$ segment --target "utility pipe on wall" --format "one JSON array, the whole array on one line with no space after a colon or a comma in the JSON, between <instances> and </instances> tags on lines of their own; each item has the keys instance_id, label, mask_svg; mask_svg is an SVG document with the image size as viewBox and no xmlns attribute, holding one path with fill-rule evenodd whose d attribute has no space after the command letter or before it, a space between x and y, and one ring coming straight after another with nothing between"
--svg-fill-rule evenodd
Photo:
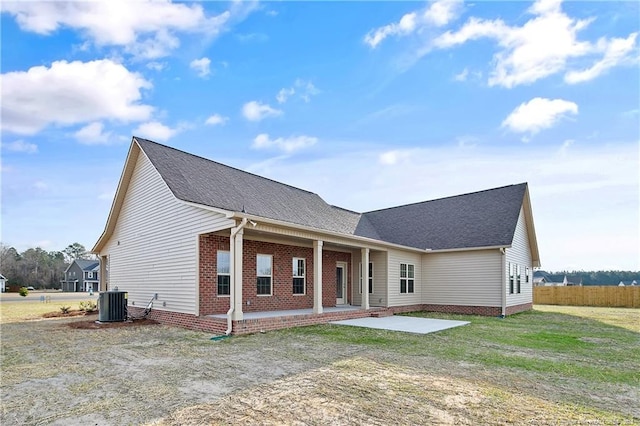
<instances>
[{"instance_id":1,"label":"utility pipe on wall","mask_svg":"<svg viewBox=\"0 0 640 426\"><path fill-rule=\"evenodd\" d=\"M506 248L500 248L501 256L501 279L502 283L501 285L502 289L501 294L501 318L506 318L506 300L507 296L506 289L507 284L505 271L506 265Z\"/></svg>"},{"instance_id":2,"label":"utility pipe on wall","mask_svg":"<svg viewBox=\"0 0 640 426\"><path fill-rule=\"evenodd\" d=\"M227 323L228 327L225 333L226 337L230 335L232 331L232 316L235 309L235 259L236 255L235 250L235 239L237 234L245 227L248 222L248 218L243 218L238 226L231 228L230 241L230 307L227 313Z\"/></svg>"}]
</instances>

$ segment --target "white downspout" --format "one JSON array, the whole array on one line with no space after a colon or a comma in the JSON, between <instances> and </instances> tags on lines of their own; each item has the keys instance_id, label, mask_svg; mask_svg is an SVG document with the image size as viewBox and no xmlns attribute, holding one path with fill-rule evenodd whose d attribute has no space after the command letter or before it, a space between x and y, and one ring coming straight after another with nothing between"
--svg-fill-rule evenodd
<instances>
[{"instance_id":1,"label":"white downspout","mask_svg":"<svg viewBox=\"0 0 640 426\"><path fill-rule=\"evenodd\" d=\"M243 218L241 222L238 226L231 228L230 241L230 307L227 313L227 323L228 327L225 333L226 337L230 335L232 331L232 315L235 309L235 272L234 274L235 266L235 240L237 233L245 227L248 222L248 218Z\"/></svg>"},{"instance_id":2,"label":"white downspout","mask_svg":"<svg viewBox=\"0 0 640 426\"><path fill-rule=\"evenodd\" d=\"M506 264L505 257L506 259L506 252L505 248L500 248L501 256L501 281L502 281L501 285L502 289L501 294L501 318L506 318L506 300L507 296L506 291L506 285L507 285L505 272Z\"/></svg>"}]
</instances>

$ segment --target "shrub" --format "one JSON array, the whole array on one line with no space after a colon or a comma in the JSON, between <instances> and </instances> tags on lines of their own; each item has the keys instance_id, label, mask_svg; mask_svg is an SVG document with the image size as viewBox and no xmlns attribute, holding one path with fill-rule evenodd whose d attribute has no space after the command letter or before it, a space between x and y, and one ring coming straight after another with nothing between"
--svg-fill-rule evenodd
<instances>
[{"instance_id":1,"label":"shrub","mask_svg":"<svg viewBox=\"0 0 640 426\"><path fill-rule=\"evenodd\" d=\"M24 297L26 297L29 293L28 289L25 287L21 287L19 290L19 294Z\"/></svg>"},{"instance_id":2,"label":"shrub","mask_svg":"<svg viewBox=\"0 0 640 426\"><path fill-rule=\"evenodd\" d=\"M96 302L92 301L83 301L79 303L79 309L82 311L89 313L89 312L93 312L97 310L97 306Z\"/></svg>"},{"instance_id":3,"label":"shrub","mask_svg":"<svg viewBox=\"0 0 640 426\"><path fill-rule=\"evenodd\" d=\"M64 314L68 314L70 312L71 308L72 307L66 306L62 306L61 308L60 306L60 311Z\"/></svg>"}]
</instances>

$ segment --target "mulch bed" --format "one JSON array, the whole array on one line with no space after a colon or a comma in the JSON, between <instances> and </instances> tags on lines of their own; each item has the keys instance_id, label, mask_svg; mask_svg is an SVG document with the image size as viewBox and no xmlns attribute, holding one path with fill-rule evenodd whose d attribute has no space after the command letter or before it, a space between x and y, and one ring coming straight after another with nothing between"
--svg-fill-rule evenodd
<instances>
[{"instance_id":1,"label":"mulch bed","mask_svg":"<svg viewBox=\"0 0 640 426\"><path fill-rule=\"evenodd\" d=\"M91 330L111 328L132 327L144 326L153 325L159 325L160 323L154 320L144 318L139 320L131 321L105 322L99 322L96 320L80 321L76 321L66 324L70 327L74 329L87 329Z\"/></svg>"}]
</instances>

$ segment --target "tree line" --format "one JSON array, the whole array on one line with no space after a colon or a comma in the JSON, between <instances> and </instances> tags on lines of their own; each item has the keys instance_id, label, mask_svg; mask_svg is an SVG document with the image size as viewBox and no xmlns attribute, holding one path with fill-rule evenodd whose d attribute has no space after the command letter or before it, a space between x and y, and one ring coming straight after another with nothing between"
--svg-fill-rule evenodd
<instances>
[{"instance_id":1,"label":"tree line","mask_svg":"<svg viewBox=\"0 0 640 426\"><path fill-rule=\"evenodd\" d=\"M28 249L20 253L13 247L0 243L0 272L7 280L9 286L32 286L38 289L59 289L64 278L64 272L70 263L77 259L96 259L94 255L90 254L83 245L76 242L71 244L61 251L47 251L39 247Z\"/></svg>"},{"instance_id":2,"label":"tree line","mask_svg":"<svg viewBox=\"0 0 640 426\"><path fill-rule=\"evenodd\" d=\"M596 286L605 285L618 285L622 281L631 281L636 280L640 285L640 271L628 271L611 270L607 271L568 271L548 272L552 275L567 275L575 277L581 277L583 285L592 285Z\"/></svg>"}]
</instances>

